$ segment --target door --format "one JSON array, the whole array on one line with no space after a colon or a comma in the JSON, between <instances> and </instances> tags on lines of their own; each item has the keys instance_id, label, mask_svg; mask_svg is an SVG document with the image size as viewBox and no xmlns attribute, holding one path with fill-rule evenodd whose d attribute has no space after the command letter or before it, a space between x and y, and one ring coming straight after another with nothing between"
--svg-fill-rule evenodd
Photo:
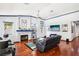
<instances>
[{"instance_id":1,"label":"door","mask_svg":"<svg viewBox=\"0 0 79 59\"><path fill-rule=\"evenodd\" d=\"M76 24L76 36L79 36L79 24Z\"/></svg>"},{"instance_id":2,"label":"door","mask_svg":"<svg viewBox=\"0 0 79 59\"><path fill-rule=\"evenodd\" d=\"M72 31L73 37L75 37L79 36L79 21L74 21L73 24L73 29L72 27L73 33Z\"/></svg>"}]
</instances>

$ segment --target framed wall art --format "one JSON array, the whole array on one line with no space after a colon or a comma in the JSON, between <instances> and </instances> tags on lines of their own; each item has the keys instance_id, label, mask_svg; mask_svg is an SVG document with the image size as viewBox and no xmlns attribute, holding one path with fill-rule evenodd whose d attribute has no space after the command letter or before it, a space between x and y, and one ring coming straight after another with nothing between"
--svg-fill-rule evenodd
<instances>
[{"instance_id":1,"label":"framed wall art","mask_svg":"<svg viewBox=\"0 0 79 59\"><path fill-rule=\"evenodd\" d=\"M61 27L62 31L63 32L68 32L68 24L62 24L62 29Z\"/></svg>"},{"instance_id":2,"label":"framed wall art","mask_svg":"<svg viewBox=\"0 0 79 59\"><path fill-rule=\"evenodd\" d=\"M60 31L60 25L50 25L50 31Z\"/></svg>"},{"instance_id":3,"label":"framed wall art","mask_svg":"<svg viewBox=\"0 0 79 59\"><path fill-rule=\"evenodd\" d=\"M20 18L19 21L19 29L26 29L27 27L27 19L24 19Z\"/></svg>"}]
</instances>

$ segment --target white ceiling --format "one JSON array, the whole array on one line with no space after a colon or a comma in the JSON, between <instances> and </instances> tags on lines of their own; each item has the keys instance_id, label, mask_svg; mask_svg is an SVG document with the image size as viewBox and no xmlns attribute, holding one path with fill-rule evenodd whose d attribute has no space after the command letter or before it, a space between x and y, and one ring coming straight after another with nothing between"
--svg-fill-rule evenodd
<instances>
[{"instance_id":1,"label":"white ceiling","mask_svg":"<svg viewBox=\"0 0 79 59\"><path fill-rule=\"evenodd\" d=\"M79 10L79 4L77 3L8 3L10 4L4 3L0 3L0 15L30 15L37 16L38 12L38 10L40 10L39 15L40 17L45 18L55 17L55 16L63 14L70 12L72 12L78 10Z\"/></svg>"}]
</instances>

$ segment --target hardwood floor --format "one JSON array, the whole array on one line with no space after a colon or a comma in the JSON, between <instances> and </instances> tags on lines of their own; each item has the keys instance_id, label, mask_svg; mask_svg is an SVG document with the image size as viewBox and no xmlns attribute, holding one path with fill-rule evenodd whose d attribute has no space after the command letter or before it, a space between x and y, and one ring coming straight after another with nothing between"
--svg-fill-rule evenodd
<instances>
[{"instance_id":1,"label":"hardwood floor","mask_svg":"<svg viewBox=\"0 0 79 59\"><path fill-rule=\"evenodd\" d=\"M46 52L42 53L37 50L32 51L32 50L27 47L24 43L28 43L26 41L18 43L15 44L16 48L16 56L79 56L79 37L77 37L72 40L74 41L72 41L68 44L67 45L65 41L61 41L58 47L53 48L50 50Z\"/></svg>"}]
</instances>

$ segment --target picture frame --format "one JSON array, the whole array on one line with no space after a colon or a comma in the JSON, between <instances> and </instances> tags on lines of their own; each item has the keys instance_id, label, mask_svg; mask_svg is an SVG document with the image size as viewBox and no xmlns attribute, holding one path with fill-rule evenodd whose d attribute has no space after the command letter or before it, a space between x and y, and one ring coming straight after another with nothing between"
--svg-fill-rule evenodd
<instances>
[{"instance_id":1,"label":"picture frame","mask_svg":"<svg viewBox=\"0 0 79 59\"><path fill-rule=\"evenodd\" d=\"M19 21L19 29L27 29L27 19L23 18L20 18Z\"/></svg>"},{"instance_id":2,"label":"picture frame","mask_svg":"<svg viewBox=\"0 0 79 59\"><path fill-rule=\"evenodd\" d=\"M62 32L68 32L68 24L62 24Z\"/></svg>"},{"instance_id":3,"label":"picture frame","mask_svg":"<svg viewBox=\"0 0 79 59\"><path fill-rule=\"evenodd\" d=\"M56 25L50 25L50 31L60 31L60 25L58 24Z\"/></svg>"}]
</instances>

